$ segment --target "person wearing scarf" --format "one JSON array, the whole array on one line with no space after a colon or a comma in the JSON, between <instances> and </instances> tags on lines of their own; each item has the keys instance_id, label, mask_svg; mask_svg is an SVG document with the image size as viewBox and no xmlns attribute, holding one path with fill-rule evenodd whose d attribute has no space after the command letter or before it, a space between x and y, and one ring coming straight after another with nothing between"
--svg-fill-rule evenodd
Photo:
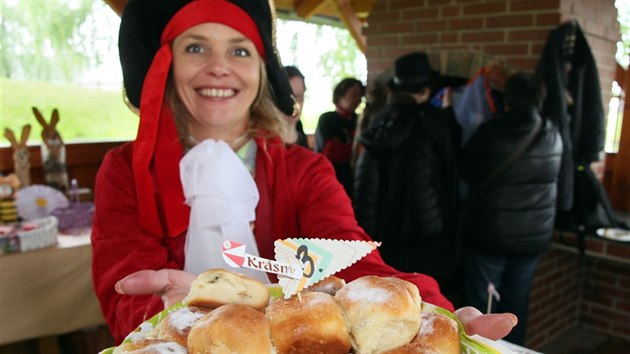
<instances>
[{"instance_id":1,"label":"person wearing scarf","mask_svg":"<svg viewBox=\"0 0 630 354\"><path fill-rule=\"evenodd\" d=\"M285 145L279 137L284 127L280 112L291 115L295 109L288 80L276 53L273 38L275 16L272 4L266 0L129 0L122 15L119 45L126 97L131 105L139 108L140 123L136 140L109 151L98 173L95 190L95 212L92 233L94 287L107 323L118 344L141 323L163 309L183 299L197 273L212 267L225 267L217 257L222 240L235 238L248 245L248 252L274 259L274 240L292 237L371 240L356 223L349 199L335 178L334 169L324 156L295 145ZM453 311L453 306L440 292L436 282L427 275L402 273L384 263L378 252L373 252L352 266L336 274L347 281L366 275L394 276L416 283L424 300ZM458 313L476 334L489 330L496 336L504 336L516 320L508 315L481 316L468 308ZM277 282L275 276L259 274L262 281Z\"/></svg>"}]
</instances>

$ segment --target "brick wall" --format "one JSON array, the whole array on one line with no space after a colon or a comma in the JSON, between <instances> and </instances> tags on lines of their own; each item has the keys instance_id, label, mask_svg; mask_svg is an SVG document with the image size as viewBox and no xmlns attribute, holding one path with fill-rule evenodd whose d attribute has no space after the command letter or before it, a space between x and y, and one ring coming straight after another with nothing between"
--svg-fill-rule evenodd
<instances>
[{"instance_id":1,"label":"brick wall","mask_svg":"<svg viewBox=\"0 0 630 354\"><path fill-rule=\"evenodd\" d=\"M611 85L614 78L616 42L621 38L614 0L380 0L375 2L368 21L370 26L364 30L367 40L368 83L384 70L391 67L398 56L414 51L424 51L432 54L459 51L490 55L526 70L534 70L549 32L565 21L573 19L577 20L586 36L597 64L605 111L607 112ZM609 260L589 257L585 259L574 253L575 247L554 248L542 257L532 292L527 345L536 349L574 325L582 325L630 339L630 274L630 265L615 265L615 259L630 259L630 246L590 239L587 243L587 251L596 254L604 254Z\"/></svg>"},{"instance_id":2,"label":"brick wall","mask_svg":"<svg viewBox=\"0 0 630 354\"><path fill-rule=\"evenodd\" d=\"M413 0L380 0L375 3L369 18L369 27L364 30L367 40L368 82L372 81L381 71L391 66L398 56L413 51L432 52L458 50L486 53L506 60L511 64L526 70L534 70L549 32L563 22L570 19L577 19L586 35L599 68L605 110L610 97L610 87L614 77L616 44L620 37L614 0Z\"/></svg>"},{"instance_id":3,"label":"brick wall","mask_svg":"<svg viewBox=\"0 0 630 354\"><path fill-rule=\"evenodd\" d=\"M537 269L531 294L526 346L535 349L539 348L573 326L580 326L621 338L630 339L630 244L613 242L591 237L587 238L585 245L586 254L583 258L577 252L575 235L567 234L562 240L556 234L553 247L543 256Z\"/></svg>"},{"instance_id":4,"label":"brick wall","mask_svg":"<svg viewBox=\"0 0 630 354\"><path fill-rule=\"evenodd\" d=\"M577 324L580 302L580 293L581 263L576 255L562 251L552 249L541 258L531 290L526 346L530 348L538 348L573 326Z\"/></svg>"},{"instance_id":5,"label":"brick wall","mask_svg":"<svg viewBox=\"0 0 630 354\"><path fill-rule=\"evenodd\" d=\"M579 315L579 323L589 328L619 337L630 339L630 266L626 264L609 262L598 259L589 259L585 261L584 278L582 288L583 292Z\"/></svg>"}]
</instances>

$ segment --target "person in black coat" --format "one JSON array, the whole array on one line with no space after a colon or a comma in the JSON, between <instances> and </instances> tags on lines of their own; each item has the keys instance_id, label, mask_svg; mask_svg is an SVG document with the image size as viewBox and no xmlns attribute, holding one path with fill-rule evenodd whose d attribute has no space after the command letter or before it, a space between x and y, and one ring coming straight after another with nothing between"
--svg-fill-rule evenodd
<instances>
[{"instance_id":1,"label":"person in black coat","mask_svg":"<svg viewBox=\"0 0 630 354\"><path fill-rule=\"evenodd\" d=\"M395 75L389 84L391 91L389 102L372 120L368 129L360 135L359 140L365 150L357 161L353 204L358 222L373 239L383 242L380 248L382 256L388 263L402 271L427 273L435 278L444 292L448 294L454 275L454 247L452 227L456 219L456 164L454 144L449 126L447 112L428 103L432 92L430 87L438 77L437 72L431 69L425 53L412 53L401 57L395 62ZM450 118L454 124L455 120L452 114Z\"/></svg>"},{"instance_id":2,"label":"person in black coat","mask_svg":"<svg viewBox=\"0 0 630 354\"><path fill-rule=\"evenodd\" d=\"M464 148L461 172L469 184L470 196L463 221L464 253L464 288L465 302L483 311L487 311L490 282L500 294L500 301L494 301L492 311L508 311L516 314L520 321L506 339L517 344L524 344L527 319L529 292L539 257L550 245L556 208L557 182L562 156L562 139L554 123L538 114L545 96L544 82L536 74L520 72L509 77L505 86L504 98L506 113L482 124L476 131ZM531 131L536 128L538 123L539 128L530 145L490 182L485 181L495 168L503 163Z\"/></svg>"}]
</instances>

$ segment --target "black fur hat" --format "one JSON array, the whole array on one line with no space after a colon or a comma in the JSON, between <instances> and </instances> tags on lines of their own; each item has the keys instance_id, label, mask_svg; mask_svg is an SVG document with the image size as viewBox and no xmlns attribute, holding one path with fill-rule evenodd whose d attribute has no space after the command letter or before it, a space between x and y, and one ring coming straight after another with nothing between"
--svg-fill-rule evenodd
<instances>
[{"instance_id":1,"label":"black fur hat","mask_svg":"<svg viewBox=\"0 0 630 354\"><path fill-rule=\"evenodd\" d=\"M424 87L429 87L433 81L439 77L439 73L431 69L428 57L425 53L417 52L413 52L400 57L395 61L394 74L388 85L393 91L412 92L420 92Z\"/></svg>"},{"instance_id":2,"label":"black fur hat","mask_svg":"<svg viewBox=\"0 0 630 354\"><path fill-rule=\"evenodd\" d=\"M127 98L133 106L140 107L141 95L144 80L148 70L160 46L161 35L169 20L182 8L193 0L128 0L122 15L119 36L119 51L124 80L124 85ZM283 113L291 116L294 112L294 103L291 89L287 75L281 63L275 47L275 10L271 0L226 0L236 5L245 11L252 19L256 25L264 46L266 69L271 91L276 105Z\"/></svg>"}]
</instances>

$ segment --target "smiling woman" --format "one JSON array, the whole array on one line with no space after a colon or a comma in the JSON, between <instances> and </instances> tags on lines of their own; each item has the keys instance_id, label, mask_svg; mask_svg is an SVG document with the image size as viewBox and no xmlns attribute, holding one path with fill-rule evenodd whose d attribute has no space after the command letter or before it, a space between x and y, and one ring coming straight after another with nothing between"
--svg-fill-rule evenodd
<instances>
[{"instance_id":1,"label":"smiling woman","mask_svg":"<svg viewBox=\"0 0 630 354\"><path fill-rule=\"evenodd\" d=\"M300 146L283 144L277 131L261 129L263 122L282 121L280 112L291 115L295 108L288 77L277 57L272 35L275 21L267 0L210 0L157 2L152 0L130 0L123 14L119 42L126 91L131 103L140 107L140 125L137 139L109 152L100 168L95 189L95 215L92 229L93 267L95 290L112 333L120 341L145 318L182 299L194 275L206 270L226 267L220 250L227 240L246 245L249 254L272 260L276 240L293 236L351 241L370 241L369 236L356 224L349 199L336 179L333 168L325 157ZM401 273L384 263L376 251L339 273L343 279L351 280L367 274L402 277L414 283L425 301L453 309L431 278L421 274ZM183 129L177 130L174 121L179 118L165 97L168 86L191 118ZM273 275L240 268L241 273L268 283L277 281ZM205 139L192 147L178 143L191 135L194 140ZM266 97L263 90L268 87L275 95ZM243 142L235 145L231 139L242 136ZM134 288L125 287L128 283L139 285ZM157 294L152 297L127 296Z\"/></svg>"}]
</instances>

